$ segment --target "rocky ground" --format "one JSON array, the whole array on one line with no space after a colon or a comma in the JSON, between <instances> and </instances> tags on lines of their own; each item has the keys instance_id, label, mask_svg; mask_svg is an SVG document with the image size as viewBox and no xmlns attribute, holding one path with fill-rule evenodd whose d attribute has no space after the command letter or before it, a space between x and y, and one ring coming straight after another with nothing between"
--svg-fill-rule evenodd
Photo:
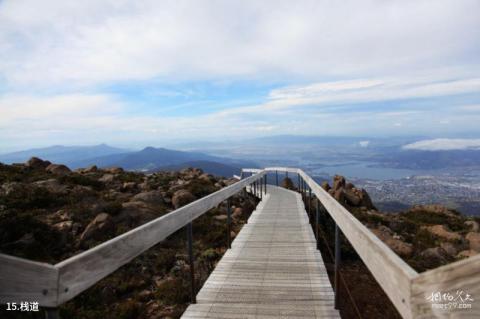
<instances>
[{"instance_id":1,"label":"rocky ground","mask_svg":"<svg viewBox=\"0 0 480 319\"><path fill-rule=\"evenodd\" d=\"M480 237L479 226L480 218L465 216L458 212L440 205L415 205L404 211L397 213L382 213L375 208L367 192L363 189L357 189L352 183L347 183L342 176L335 176L332 188L327 182L321 186L326 190L394 251L416 270L420 272L433 268L480 253Z\"/></svg>"},{"instance_id":2,"label":"rocky ground","mask_svg":"<svg viewBox=\"0 0 480 319\"><path fill-rule=\"evenodd\" d=\"M33 158L24 164L4 165L0 163L0 252L29 259L53 264L86 250L197 199L216 191L234 182L233 180L215 177L204 173L198 169L186 169L179 172L161 172L147 175L141 173L127 172L120 168L99 169L95 166L74 171L63 165L54 164L37 158ZM178 318L189 303L189 268L187 262L185 233L182 229L101 281L60 308L61 318ZM197 287L201 286L225 251L227 238L226 207L221 205L194 221L193 229ZM236 235L256 205L255 198L237 196L232 198L233 224L232 239ZM12 312L1 309L0 318L43 318L42 314Z\"/></svg>"},{"instance_id":3,"label":"rocky ground","mask_svg":"<svg viewBox=\"0 0 480 319\"><path fill-rule=\"evenodd\" d=\"M376 208L365 190L356 188L353 184L347 183L342 176L335 176L331 186L327 183L323 183L322 187L327 191L413 268L419 272L438 267L480 253L480 235L479 228L480 218L464 216L458 212L439 205L416 205L404 211L397 213L383 213ZM386 318L401 318L395 308L356 253L351 245L344 239L341 246L342 254L340 297L341 302L342 318L358 318L357 309L361 318L381 319ZM332 282L333 278L334 224L332 219L323 211L321 215L320 235L321 233L320 248Z\"/></svg>"}]
</instances>

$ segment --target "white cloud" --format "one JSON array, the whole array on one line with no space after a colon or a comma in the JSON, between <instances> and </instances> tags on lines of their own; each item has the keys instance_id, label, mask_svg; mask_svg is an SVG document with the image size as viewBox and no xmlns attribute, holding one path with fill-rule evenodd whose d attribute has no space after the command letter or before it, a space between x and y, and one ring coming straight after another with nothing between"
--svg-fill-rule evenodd
<instances>
[{"instance_id":1,"label":"white cloud","mask_svg":"<svg viewBox=\"0 0 480 319\"><path fill-rule=\"evenodd\" d=\"M458 66L463 57L478 53L480 22L480 3L474 0L404 1L320 1L314 0L292 1L242 1L238 3L213 1L116 1L108 0L60 1L9 0L0 2L0 74L12 86L91 85L106 82L157 78L166 80L193 79L284 78L314 81L326 77L358 77L366 74L379 75L402 73L406 70Z\"/></svg>"},{"instance_id":2,"label":"white cloud","mask_svg":"<svg viewBox=\"0 0 480 319\"><path fill-rule=\"evenodd\" d=\"M438 151L443 150L455 150L480 149L480 139L452 139L443 138L439 139L424 140L409 144L403 146L403 149L410 150Z\"/></svg>"}]
</instances>

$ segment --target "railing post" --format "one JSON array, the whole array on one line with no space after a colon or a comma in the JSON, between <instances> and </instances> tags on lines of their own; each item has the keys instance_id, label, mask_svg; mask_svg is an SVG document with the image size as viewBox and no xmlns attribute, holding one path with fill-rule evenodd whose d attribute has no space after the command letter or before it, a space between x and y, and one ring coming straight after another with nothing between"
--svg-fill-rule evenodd
<instances>
[{"instance_id":1,"label":"railing post","mask_svg":"<svg viewBox=\"0 0 480 319\"><path fill-rule=\"evenodd\" d=\"M311 189L309 186L308 202L308 207L309 217L311 217Z\"/></svg>"},{"instance_id":2,"label":"railing post","mask_svg":"<svg viewBox=\"0 0 480 319\"><path fill-rule=\"evenodd\" d=\"M334 266L335 272L334 286L335 299L334 306L335 304L335 309L339 309L339 283L339 278L340 274L339 273L340 269L341 257L341 247L340 230L337 224L335 224L335 268Z\"/></svg>"},{"instance_id":3,"label":"railing post","mask_svg":"<svg viewBox=\"0 0 480 319\"><path fill-rule=\"evenodd\" d=\"M264 178L264 184L265 196L267 193L267 177L268 179L267 173L265 173Z\"/></svg>"},{"instance_id":4,"label":"railing post","mask_svg":"<svg viewBox=\"0 0 480 319\"><path fill-rule=\"evenodd\" d=\"M227 235L228 247L230 250L231 246L231 212L230 199L227 199Z\"/></svg>"},{"instance_id":5,"label":"railing post","mask_svg":"<svg viewBox=\"0 0 480 319\"><path fill-rule=\"evenodd\" d=\"M253 184L253 193L255 197L257 197L256 188L256 181L254 181Z\"/></svg>"},{"instance_id":6,"label":"railing post","mask_svg":"<svg viewBox=\"0 0 480 319\"><path fill-rule=\"evenodd\" d=\"M315 233L317 245L317 249L319 250L319 218L320 220L319 210L320 202L318 198L316 198L316 209L315 226Z\"/></svg>"},{"instance_id":7,"label":"railing post","mask_svg":"<svg viewBox=\"0 0 480 319\"><path fill-rule=\"evenodd\" d=\"M261 179L259 180L256 181L259 183L259 191L260 199L263 199L263 181Z\"/></svg>"},{"instance_id":8,"label":"railing post","mask_svg":"<svg viewBox=\"0 0 480 319\"><path fill-rule=\"evenodd\" d=\"M278 177L278 172L276 169L275 173L276 179L276 186L279 186Z\"/></svg>"},{"instance_id":9,"label":"railing post","mask_svg":"<svg viewBox=\"0 0 480 319\"><path fill-rule=\"evenodd\" d=\"M193 247L193 231L192 222L189 222L187 226L187 240L188 244L189 264L190 271L191 291L191 303L196 303L195 282L194 264Z\"/></svg>"},{"instance_id":10,"label":"railing post","mask_svg":"<svg viewBox=\"0 0 480 319\"><path fill-rule=\"evenodd\" d=\"M300 179L300 175L301 174L297 173L297 188L299 192L301 192Z\"/></svg>"},{"instance_id":11,"label":"railing post","mask_svg":"<svg viewBox=\"0 0 480 319\"><path fill-rule=\"evenodd\" d=\"M58 308L45 308L45 318L48 319L60 319L60 317L59 313Z\"/></svg>"}]
</instances>

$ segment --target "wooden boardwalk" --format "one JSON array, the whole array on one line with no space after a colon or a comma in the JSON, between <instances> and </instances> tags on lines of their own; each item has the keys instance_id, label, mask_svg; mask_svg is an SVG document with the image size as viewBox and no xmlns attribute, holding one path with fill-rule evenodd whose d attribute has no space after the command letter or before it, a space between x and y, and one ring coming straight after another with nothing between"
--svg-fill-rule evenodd
<instances>
[{"instance_id":1,"label":"wooden boardwalk","mask_svg":"<svg viewBox=\"0 0 480 319\"><path fill-rule=\"evenodd\" d=\"M268 193L257 207L232 244L232 248L227 251L198 294L197 303L188 307L182 318L340 318L338 311L334 309L334 296L321 255L316 249L316 242L300 194L281 188L269 186Z\"/></svg>"}]
</instances>

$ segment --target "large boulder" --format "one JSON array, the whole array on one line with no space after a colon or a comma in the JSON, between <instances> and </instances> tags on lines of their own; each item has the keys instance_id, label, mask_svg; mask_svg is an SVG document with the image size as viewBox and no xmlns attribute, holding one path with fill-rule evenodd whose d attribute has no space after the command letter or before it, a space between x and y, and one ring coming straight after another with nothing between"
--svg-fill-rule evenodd
<instances>
[{"instance_id":1,"label":"large boulder","mask_svg":"<svg viewBox=\"0 0 480 319\"><path fill-rule=\"evenodd\" d=\"M132 201L139 201L154 205L160 205L164 203L163 197L162 196L162 192L157 190L152 190L154 191L143 192L136 195L132 197Z\"/></svg>"},{"instance_id":2,"label":"large boulder","mask_svg":"<svg viewBox=\"0 0 480 319\"><path fill-rule=\"evenodd\" d=\"M177 191L173 194L172 201L174 208L177 209L188 204L192 202L196 199L194 195L192 195L189 191L182 189Z\"/></svg>"},{"instance_id":3,"label":"large boulder","mask_svg":"<svg viewBox=\"0 0 480 319\"><path fill-rule=\"evenodd\" d=\"M66 166L62 164L51 164L46 167L46 171L56 175L66 175L72 172L71 171L67 166Z\"/></svg>"},{"instance_id":4,"label":"large boulder","mask_svg":"<svg viewBox=\"0 0 480 319\"><path fill-rule=\"evenodd\" d=\"M475 232L479 232L480 227L478 222L471 220L467 220L469 221L465 221L464 223L471 231Z\"/></svg>"},{"instance_id":5,"label":"large boulder","mask_svg":"<svg viewBox=\"0 0 480 319\"><path fill-rule=\"evenodd\" d=\"M106 213L100 213L90 222L83 232L80 237L80 242L84 242L88 240L95 239L101 239L104 235L112 230L114 226L113 221L110 215Z\"/></svg>"},{"instance_id":6,"label":"large boulder","mask_svg":"<svg viewBox=\"0 0 480 319\"><path fill-rule=\"evenodd\" d=\"M442 242L440 245L441 248L445 250L445 252L449 254L449 255L453 257L457 255L459 251L458 247L452 243L450 242Z\"/></svg>"},{"instance_id":7,"label":"large boulder","mask_svg":"<svg viewBox=\"0 0 480 319\"><path fill-rule=\"evenodd\" d=\"M132 227L138 225L143 224L159 216L159 211L155 209L151 206L144 202L140 201L134 201L130 202L123 203L120 213L114 217L115 221L123 223L123 222Z\"/></svg>"},{"instance_id":8,"label":"large boulder","mask_svg":"<svg viewBox=\"0 0 480 319\"><path fill-rule=\"evenodd\" d=\"M44 169L48 167L51 163L52 162L41 160L40 158L34 157L32 157L24 164L28 167L35 169Z\"/></svg>"},{"instance_id":9,"label":"large boulder","mask_svg":"<svg viewBox=\"0 0 480 319\"><path fill-rule=\"evenodd\" d=\"M339 202L343 204L345 203L345 193L343 188L336 189L336 190L333 188L330 190L333 191L333 195L335 199Z\"/></svg>"},{"instance_id":10,"label":"large boulder","mask_svg":"<svg viewBox=\"0 0 480 319\"><path fill-rule=\"evenodd\" d=\"M469 232L465 237L466 239L469 243L470 250L473 250L477 252L480 252L480 233L474 232Z\"/></svg>"},{"instance_id":11,"label":"large boulder","mask_svg":"<svg viewBox=\"0 0 480 319\"><path fill-rule=\"evenodd\" d=\"M425 259L428 259L430 263L446 264L447 263L453 259L451 257L443 248L439 247L435 247L433 248L429 248L425 250L420 253L420 256Z\"/></svg>"},{"instance_id":12,"label":"large boulder","mask_svg":"<svg viewBox=\"0 0 480 319\"><path fill-rule=\"evenodd\" d=\"M359 206L361 202L361 198L350 188L351 189L346 188L344 191L344 196L348 204L352 205L353 206Z\"/></svg>"},{"instance_id":13,"label":"large boulder","mask_svg":"<svg viewBox=\"0 0 480 319\"><path fill-rule=\"evenodd\" d=\"M336 191L340 189L345 187L345 179L344 177L339 175L335 175L333 179L333 189Z\"/></svg>"},{"instance_id":14,"label":"large boulder","mask_svg":"<svg viewBox=\"0 0 480 319\"><path fill-rule=\"evenodd\" d=\"M401 256L408 257L412 255L413 251L413 246L410 244L403 241L391 231L392 230L385 226L381 226L371 230L374 234L388 246L396 253Z\"/></svg>"},{"instance_id":15,"label":"large boulder","mask_svg":"<svg viewBox=\"0 0 480 319\"><path fill-rule=\"evenodd\" d=\"M372 201L369 195L365 189L361 189L361 190L358 194L361 200L360 206L365 207L368 209L375 209L376 211L376 207L374 206Z\"/></svg>"},{"instance_id":16,"label":"large boulder","mask_svg":"<svg viewBox=\"0 0 480 319\"><path fill-rule=\"evenodd\" d=\"M459 234L455 232L450 231L447 226L443 225L435 225L431 226L423 226L422 228L426 230L432 234L438 237L448 240L461 240L462 236Z\"/></svg>"},{"instance_id":17,"label":"large boulder","mask_svg":"<svg viewBox=\"0 0 480 319\"><path fill-rule=\"evenodd\" d=\"M115 177L113 174L107 173L108 174L104 174L101 178L97 179L101 182L106 183L110 183L114 181Z\"/></svg>"}]
</instances>

